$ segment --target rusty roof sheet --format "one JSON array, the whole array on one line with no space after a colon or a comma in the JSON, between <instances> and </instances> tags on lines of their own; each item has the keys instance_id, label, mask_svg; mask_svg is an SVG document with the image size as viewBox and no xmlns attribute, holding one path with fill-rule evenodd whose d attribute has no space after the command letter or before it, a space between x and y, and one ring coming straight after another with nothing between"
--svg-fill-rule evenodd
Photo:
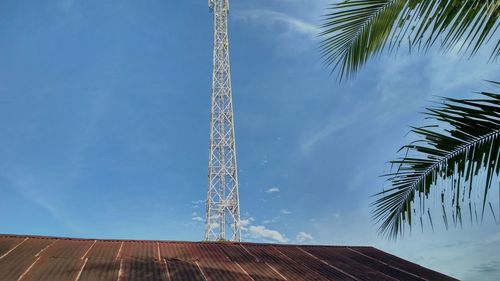
<instances>
[{"instance_id":1,"label":"rusty roof sheet","mask_svg":"<svg viewBox=\"0 0 500 281\"><path fill-rule=\"evenodd\" d=\"M65 281L142 281L209 280L219 281L248 280L262 281L297 280L444 280L457 280L440 273L433 271L371 247L279 245L269 244L242 243L182 242L117 240L103 240L7 235L0 235L0 281L33 281L38 280Z\"/></svg>"}]
</instances>

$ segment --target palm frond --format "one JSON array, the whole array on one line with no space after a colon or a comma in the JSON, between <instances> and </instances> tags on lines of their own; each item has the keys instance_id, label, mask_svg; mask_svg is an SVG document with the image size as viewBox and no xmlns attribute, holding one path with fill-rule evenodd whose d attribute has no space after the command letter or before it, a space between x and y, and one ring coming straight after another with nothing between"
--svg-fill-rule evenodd
<instances>
[{"instance_id":1,"label":"palm frond","mask_svg":"<svg viewBox=\"0 0 500 281\"><path fill-rule=\"evenodd\" d=\"M481 219L488 205L495 216L491 205L488 201L488 193L494 180L498 178L500 171L500 93L483 92L480 99L467 100L444 98L443 103L438 107L427 109L426 114L428 118L439 122L440 126L415 127L411 129L420 139L401 148L406 154L398 159L389 162L398 167L396 171L385 175L393 187L376 195L378 199L374 202L373 218L380 224L379 232L393 239L403 234L405 225L411 226L413 222L412 216L418 215L421 224L427 213L431 224L430 206L426 206L425 202L429 200L440 200L445 226L449 224L446 210L450 205L452 209L452 218L455 225L462 222L462 206L468 204L472 222L472 206L481 205ZM485 181L482 185L479 180ZM432 198L438 196L442 198Z\"/></svg>"},{"instance_id":2,"label":"palm frond","mask_svg":"<svg viewBox=\"0 0 500 281\"><path fill-rule=\"evenodd\" d=\"M473 55L477 53L480 48L492 40L494 46L489 60L495 61L500 55L500 38L494 36L499 30L500 1L494 0L348 0L334 5L329 8L330 12L326 15L323 30L320 34L324 38L321 44L322 54L327 65L334 70L338 70L340 79L352 76L371 57L379 53L387 46L392 50L396 50L405 44L409 44L410 49L427 50L436 44L446 52L453 49Z\"/></svg>"}]
</instances>

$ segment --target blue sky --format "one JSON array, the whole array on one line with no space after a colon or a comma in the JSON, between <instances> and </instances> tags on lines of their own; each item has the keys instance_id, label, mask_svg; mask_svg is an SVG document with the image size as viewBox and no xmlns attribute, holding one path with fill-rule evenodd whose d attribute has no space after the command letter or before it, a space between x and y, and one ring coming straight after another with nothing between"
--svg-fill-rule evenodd
<instances>
[{"instance_id":1,"label":"blue sky","mask_svg":"<svg viewBox=\"0 0 500 281\"><path fill-rule=\"evenodd\" d=\"M6 233L108 238L180 240L201 240L203 236L203 201L206 194L208 152L212 33L212 22L206 1L149 1L75 0L33 1L0 1L0 214L0 233ZM498 280L500 276L500 228L492 222L477 226L465 225L463 230L437 228L435 233L415 231L398 242L389 242L377 235L377 227L370 219L370 196L387 186L379 176L390 169L386 162L396 156L397 149L410 139L408 126L421 124L421 111L439 96L474 97L476 91L493 89L484 79L498 80L498 64L486 64L487 54L480 54L472 60L437 53L410 56L405 52L383 56L369 63L354 79L339 84L323 65L318 53L317 27L328 1L284 0L233 1L230 16L230 40L242 218L245 223L244 237L247 241L328 244L371 245L418 263L465 280Z\"/></svg>"}]
</instances>

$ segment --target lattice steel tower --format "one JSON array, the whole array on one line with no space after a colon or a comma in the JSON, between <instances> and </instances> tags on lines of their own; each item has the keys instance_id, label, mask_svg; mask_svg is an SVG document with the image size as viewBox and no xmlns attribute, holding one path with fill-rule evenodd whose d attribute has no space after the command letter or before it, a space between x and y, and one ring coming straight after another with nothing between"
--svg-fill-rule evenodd
<instances>
[{"instance_id":1,"label":"lattice steel tower","mask_svg":"<svg viewBox=\"0 0 500 281\"><path fill-rule=\"evenodd\" d=\"M208 0L209 6L213 13L214 23L213 79L212 84L211 107L210 138L210 147L208 169L208 191L206 205L206 226L204 240L209 241L224 240L241 241L240 217L236 155L234 129L229 53L228 34L227 30L229 5L228 0ZM229 235L226 238L226 231Z\"/></svg>"}]
</instances>

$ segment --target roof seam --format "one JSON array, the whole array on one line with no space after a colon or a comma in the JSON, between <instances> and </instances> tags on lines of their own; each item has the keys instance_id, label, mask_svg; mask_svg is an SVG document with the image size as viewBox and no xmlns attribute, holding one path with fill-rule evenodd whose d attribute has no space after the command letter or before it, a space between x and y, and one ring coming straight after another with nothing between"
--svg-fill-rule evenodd
<instances>
[{"instance_id":1,"label":"roof seam","mask_svg":"<svg viewBox=\"0 0 500 281\"><path fill-rule=\"evenodd\" d=\"M78 281L80 279L81 275L82 274L85 267L88 261L88 257L87 259L86 257L82 265L82 266L79 271L77 277L76 275L75 281Z\"/></svg>"},{"instance_id":2,"label":"roof seam","mask_svg":"<svg viewBox=\"0 0 500 281\"><path fill-rule=\"evenodd\" d=\"M279 247L271 246L274 250L278 252L282 257L293 262L295 262L294 260L284 253L277 248Z\"/></svg>"},{"instance_id":3,"label":"roof seam","mask_svg":"<svg viewBox=\"0 0 500 281\"><path fill-rule=\"evenodd\" d=\"M205 273L203 271L201 267L200 266L198 261L195 261L195 263L197 266L205 281L209 281L208 280Z\"/></svg>"},{"instance_id":4,"label":"roof seam","mask_svg":"<svg viewBox=\"0 0 500 281\"><path fill-rule=\"evenodd\" d=\"M84 259L90 251L94 246L96 244L97 240L94 240L93 244L90 246L81 258L81 260L85 260Z\"/></svg>"},{"instance_id":5,"label":"roof seam","mask_svg":"<svg viewBox=\"0 0 500 281\"><path fill-rule=\"evenodd\" d=\"M430 281L429 280L424 278L424 277L411 273L405 270L399 268L395 266L391 265L367 255L349 247L346 247L350 250L356 253L373 260L384 265L392 268L405 273L421 279L426 281Z\"/></svg>"},{"instance_id":6,"label":"roof seam","mask_svg":"<svg viewBox=\"0 0 500 281\"><path fill-rule=\"evenodd\" d=\"M118 260L119 257L122 250L122 249L124 242L122 241L120 245L120 247L115 258L115 260Z\"/></svg>"},{"instance_id":7,"label":"roof seam","mask_svg":"<svg viewBox=\"0 0 500 281\"><path fill-rule=\"evenodd\" d=\"M234 261L233 261L244 273L245 274L252 280L254 281L256 280L252 277L251 276L238 262Z\"/></svg>"},{"instance_id":8,"label":"roof seam","mask_svg":"<svg viewBox=\"0 0 500 281\"><path fill-rule=\"evenodd\" d=\"M26 238L11 249L7 252L4 255L0 256L0 260L1 259L5 257L9 254L19 246L29 239L29 237Z\"/></svg>"},{"instance_id":9,"label":"roof seam","mask_svg":"<svg viewBox=\"0 0 500 281\"><path fill-rule=\"evenodd\" d=\"M300 247L295 247L298 249L312 257L317 260L340 272L346 275L355 280L360 281L358 278L346 272L345 271L330 264L324 260L303 249Z\"/></svg>"},{"instance_id":10,"label":"roof seam","mask_svg":"<svg viewBox=\"0 0 500 281\"><path fill-rule=\"evenodd\" d=\"M244 245L240 244L239 246L240 246L250 255L254 258L256 262L260 262L259 258L248 250Z\"/></svg>"},{"instance_id":11,"label":"roof seam","mask_svg":"<svg viewBox=\"0 0 500 281\"><path fill-rule=\"evenodd\" d=\"M161 256L159 242L156 242L157 249L157 253L158 261L161 261Z\"/></svg>"},{"instance_id":12,"label":"roof seam","mask_svg":"<svg viewBox=\"0 0 500 281\"><path fill-rule=\"evenodd\" d=\"M58 241L60 240L58 239L56 239L56 240L49 244L38 252L39 253L35 254L35 257L39 257L43 252L53 245Z\"/></svg>"},{"instance_id":13,"label":"roof seam","mask_svg":"<svg viewBox=\"0 0 500 281\"><path fill-rule=\"evenodd\" d=\"M162 260L164 264L166 270L165 275L165 276L167 280L168 281L172 280L170 274L170 272L167 261L164 257Z\"/></svg>"},{"instance_id":14,"label":"roof seam","mask_svg":"<svg viewBox=\"0 0 500 281\"><path fill-rule=\"evenodd\" d=\"M120 259L119 268L118 276L117 281L118 281L122 280L123 276L123 259Z\"/></svg>"},{"instance_id":15,"label":"roof seam","mask_svg":"<svg viewBox=\"0 0 500 281\"><path fill-rule=\"evenodd\" d=\"M272 269L270 270L272 270L285 280L285 281L288 280L285 276L281 274L278 270L268 263L266 262L264 263Z\"/></svg>"},{"instance_id":16,"label":"roof seam","mask_svg":"<svg viewBox=\"0 0 500 281\"><path fill-rule=\"evenodd\" d=\"M24 279L24 277L34 266L41 258L39 255L36 260L21 274L17 280L18 281L22 280L23 277Z\"/></svg>"},{"instance_id":17,"label":"roof seam","mask_svg":"<svg viewBox=\"0 0 500 281\"><path fill-rule=\"evenodd\" d=\"M276 250L279 254L287 260L288 260L292 263L296 264L300 266L304 266L301 264L297 261L293 259L285 253L281 251L280 251L279 247L272 246L272 248ZM323 278L325 278L322 274L318 272L314 272L314 274ZM293 246L293 248L297 248L300 249L296 246ZM305 267L309 269L306 265Z\"/></svg>"}]
</instances>

